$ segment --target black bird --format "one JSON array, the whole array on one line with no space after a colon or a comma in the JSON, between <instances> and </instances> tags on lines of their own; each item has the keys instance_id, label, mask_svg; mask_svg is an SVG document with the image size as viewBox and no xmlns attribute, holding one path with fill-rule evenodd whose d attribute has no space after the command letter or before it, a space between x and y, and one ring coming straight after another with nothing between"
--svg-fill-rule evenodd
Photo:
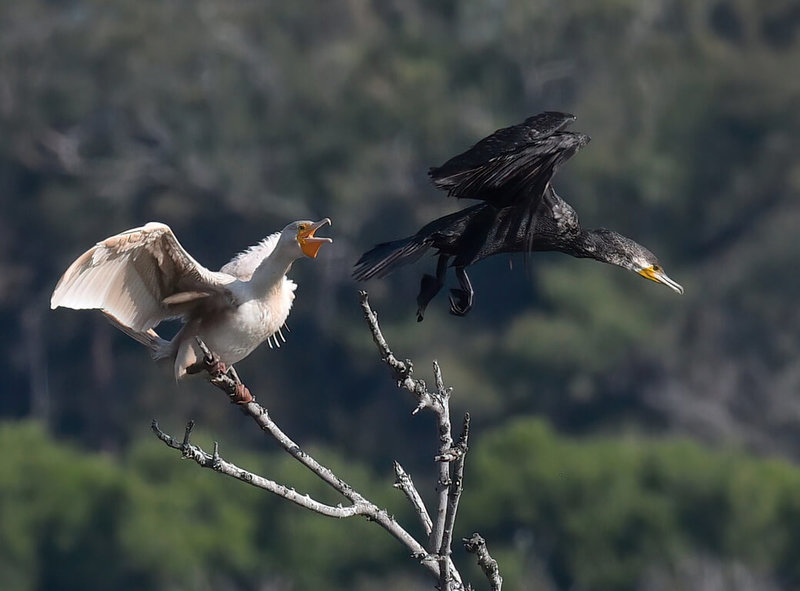
<instances>
[{"instance_id":1,"label":"black bird","mask_svg":"<svg viewBox=\"0 0 800 591\"><path fill-rule=\"evenodd\" d=\"M563 129L576 118L572 115L556 112L544 112L526 119L523 123L498 130L441 166L429 169L429 175L435 185L457 198L478 199L480 203L430 222L412 236L378 245L361 256L354 268L353 277L360 280L386 276L398 267L415 262L431 247L439 253L436 275L423 275L418 298L418 321L422 320L427 305L443 286L448 266L454 266L460 288L451 290L450 312L459 316L467 314L472 306L474 293L465 268L491 255L507 252L557 251L579 258L590 258L622 267L683 293L683 288L667 276L653 253L634 241L609 229L581 229L575 210L557 195L551 184L551 179L558 167L591 140L587 135Z\"/></svg>"}]
</instances>

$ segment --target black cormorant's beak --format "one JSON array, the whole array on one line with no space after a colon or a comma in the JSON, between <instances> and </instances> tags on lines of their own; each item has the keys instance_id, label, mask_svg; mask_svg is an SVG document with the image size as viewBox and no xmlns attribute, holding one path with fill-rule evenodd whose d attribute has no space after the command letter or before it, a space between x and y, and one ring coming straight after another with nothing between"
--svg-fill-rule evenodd
<instances>
[{"instance_id":1,"label":"black cormorant's beak","mask_svg":"<svg viewBox=\"0 0 800 591\"><path fill-rule=\"evenodd\" d=\"M298 230L297 239L302 251L307 257L316 258L318 252L321 246L326 243L331 243L333 239L326 237L317 237L314 235L317 230L327 224L331 224L331 219L325 218L307 226L301 226Z\"/></svg>"},{"instance_id":2,"label":"black cormorant's beak","mask_svg":"<svg viewBox=\"0 0 800 591\"><path fill-rule=\"evenodd\" d=\"M680 294L684 294L684 289L681 285L669 278L660 266L654 265L656 266L650 266L637 271L641 276L653 281L667 286Z\"/></svg>"}]
</instances>

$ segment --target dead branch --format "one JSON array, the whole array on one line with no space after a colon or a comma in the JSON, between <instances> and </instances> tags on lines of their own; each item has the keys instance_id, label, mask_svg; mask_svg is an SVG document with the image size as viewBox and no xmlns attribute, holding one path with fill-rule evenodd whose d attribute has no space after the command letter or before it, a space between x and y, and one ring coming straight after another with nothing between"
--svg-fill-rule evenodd
<instances>
[{"instance_id":1,"label":"dead branch","mask_svg":"<svg viewBox=\"0 0 800 591\"><path fill-rule=\"evenodd\" d=\"M441 371L437 361L433 361L433 368L437 389L436 398L439 404L430 408L437 414L438 431L440 443L439 452L435 459L446 457L451 451L452 446L451 423L449 413L449 398L451 390L444 387ZM443 535L447 509L448 490L452 480L450 476L450 467L445 460L438 463L439 471L436 488L438 495L438 502L434 526L429 539L428 549L433 553L441 553Z\"/></svg>"},{"instance_id":2,"label":"dead branch","mask_svg":"<svg viewBox=\"0 0 800 591\"><path fill-rule=\"evenodd\" d=\"M439 456L435 459L441 463L452 462L451 482L448 491L446 512L443 520L442 539L438 554L443 565L450 563L452 540L458 505L463 487L463 475L469 436L470 416L467 412L464 417L463 430L458 443L449 450L448 454ZM449 570L443 566L440 570L440 589L450 589L447 579Z\"/></svg>"},{"instance_id":3,"label":"dead branch","mask_svg":"<svg viewBox=\"0 0 800 591\"><path fill-rule=\"evenodd\" d=\"M381 356L381 360L389 366L398 386L407 390L415 396L418 402L413 414L424 408L430 408L439 414L442 410L442 399L428 391L426 384L423 380L413 378L413 363L409 360L401 361L391 352L378 324L377 313L373 311L369 305L367 292L360 290L359 295L361 306L376 345ZM438 365L434 362L436 370Z\"/></svg>"},{"instance_id":4,"label":"dead branch","mask_svg":"<svg viewBox=\"0 0 800 591\"><path fill-rule=\"evenodd\" d=\"M472 537L463 539L465 550L470 553L476 554L478 564L481 568L489 581L490 585L492 591L501 591L503 580L496 560L491 557L486 546L485 540L477 533L473 533Z\"/></svg>"},{"instance_id":5,"label":"dead branch","mask_svg":"<svg viewBox=\"0 0 800 591\"><path fill-rule=\"evenodd\" d=\"M270 417L268 411L256 402L233 368L225 368L203 342L197 341L204 354L203 367L209 374L211 383L220 389L248 415L288 453L349 501L347 506L326 504L286 486L243 469L222 458L215 441L213 454L190 442L194 422L188 424L180 441L162 431L154 419L152 429L156 436L169 447L180 451L183 458L191 459L199 465L275 494L309 510L328 517L344 518L360 515L376 523L408 548L413 558L418 561L436 578L440 591L465 590L462 579L451 558L451 547L458 505L463 485L463 474L469 436L469 414L465 415L463 431L458 443L453 444L449 410L450 388L445 388L439 366L433 361L436 392L429 391L424 381L413 377L413 366L410 360L401 361L391 352L377 322L377 314L370 308L366 292L359 292L361 305L382 360L390 368L398 386L412 392L417 402L413 415L422 409L431 409L437 416L439 448L435 459L440 468L436 488L438 494L436 513L432 518L410 476L395 461L396 487L402 491L412 505L428 538L427 547L418 541L387 512L365 498L331 470L303 451ZM482 538L476 534L472 536L473 546L464 545L468 551L477 553L479 563L487 574L493 589L499 589L502 582L496 562L489 556Z\"/></svg>"},{"instance_id":6,"label":"dead branch","mask_svg":"<svg viewBox=\"0 0 800 591\"><path fill-rule=\"evenodd\" d=\"M407 546L413 556L435 576L440 576L438 563L429 559L426 549L386 511L366 499L342 479L307 453L274 423L267 411L251 397L250 402L242 403L238 399L244 386L233 368L229 368L224 372L220 371L218 363L206 345L200 342L201 348L206 356L206 362L211 373L210 382L223 391L245 411L258 425L261 429L272 436L284 450L352 503L350 507L332 507L313 499L308 495L284 494L292 489L243 470L219 458L218 452L212 456L197 446L190 444L189 437L194 423L189 422L183 442L179 444L175 439L160 430L155 420L153 426L154 433L168 446L180 450L183 456L193 460L203 467L210 467L221 473L238 479L283 497L322 515L341 518L359 515L378 524L394 537Z\"/></svg>"},{"instance_id":7,"label":"dead branch","mask_svg":"<svg viewBox=\"0 0 800 591\"><path fill-rule=\"evenodd\" d=\"M366 513L364 505L354 504L348 507L326 505L283 485L243 469L225 460L220 456L218 443L214 443L214 451L211 455L198 446L190 443L190 436L194 426L194 420L188 423L185 432L184 439L180 441L165 433L160 428L155 418L150 426L158 438L171 448L179 450L183 458L191 459L201 466L237 479L258 488L263 489L282 497L302 507L329 517L343 518Z\"/></svg>"},{"instance_id":8,"label":"dead branch","mask_svg":"<svg viewBox=\"0 0 800 591\"><path fill-rule=\"evenodd\" d=\"M439 571L439 590L446 591L452 589L454 584L458 587L464 587L461 578L451 559L452 527L455 517L463 473L463 459L466 453L466 437L468 437L468 415L465 421L465 434L458 446L454 446L452 441L449 400L452 389L444 386L441 370L437 361L433 361L433 368L436 392L430 392L424 380L413 378L413 366L411 360L399 361L391 351L377 321L377 314L370 308L367 291L359 291L360 303L366 320L382 359L389 367L398 387L405 389L417 398L417 405L412 414L416 414L420 409L430 409L436 414L440 446L435 459L439 464L439 469L436 490L438 497L437 509L433 519L428 541L428 550L443 566ZM448 510L452 502L452 517L449 536L445 535L448 522ZM416 507L416 500L409 497L412 503ZM458 485L453 487L454 480L460 481ZM456 461L460 457L460 468ZM456 496L450 495L457 490Z\"/></svg>"},{"instance_id":9,"label":"dead branch","mask_svg":"<svg viewBox=\"0 0 800 591\"><path fill-rule=\"evenodd\" d=\"M410 476L397 461L394 461L394 468L396 476L395 487L400 489L404 493L415 510L419 518L425 532L429 536L432 529L432 520L423 501Z\"/></svg>"}]
</instances>

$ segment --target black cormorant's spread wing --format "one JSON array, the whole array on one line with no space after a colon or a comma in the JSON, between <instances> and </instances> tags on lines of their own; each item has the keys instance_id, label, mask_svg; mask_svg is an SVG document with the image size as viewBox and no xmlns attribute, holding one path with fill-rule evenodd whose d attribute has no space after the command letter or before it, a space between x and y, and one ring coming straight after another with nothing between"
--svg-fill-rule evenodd
<instances>
[{"instance_id":1,"label":"black cormorant's spread wing","mask_svg":"<svg viewBox=\"0 0 800 591\"><path fill-rule=\"evenodd\" d=\"M533 210L558 166L589 141L589 137L580 133L561 131L576 118L569 114L554 112L545 112L526 119L523 123L498 130L463 153L452 158L440 167L430 169L429 174L437 187L447 191L450 196L483 200L500 207L524 203L529 211Z\"/></svg>"}]
</instances>

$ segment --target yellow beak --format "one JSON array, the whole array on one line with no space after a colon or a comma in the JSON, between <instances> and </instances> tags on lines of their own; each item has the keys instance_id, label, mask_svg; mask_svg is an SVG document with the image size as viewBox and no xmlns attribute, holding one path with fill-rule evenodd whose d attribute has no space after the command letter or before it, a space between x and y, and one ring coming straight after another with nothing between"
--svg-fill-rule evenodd
<instances>
[{"instance_id":1,"label":"yellow beak","mask_svg":"<svg viewBox=\"0 0 800 591\"><path fill-rule=\"evenodd\" d=\"M331 224L330 218L325 218L312 224L303 230L298 231L297 239L302 251L307 257L316 258L318 252L321 246L326 243L332 243L332 239L327 237L317 237L314 235L317 230L327 224Z\"/></svg>"},{"instance_id":2,"label":"yellow beak","mask_svg":"<svg viewBox=\"0 0 800 591\"><path fill-rule=\"evenodd\" d=\"M667 286L680 294L684 294L684 288L679 284L671 279L664 273L662 269L652 266L638 271L638 274L650 280Z\"/></svg>"}]
</instances>

